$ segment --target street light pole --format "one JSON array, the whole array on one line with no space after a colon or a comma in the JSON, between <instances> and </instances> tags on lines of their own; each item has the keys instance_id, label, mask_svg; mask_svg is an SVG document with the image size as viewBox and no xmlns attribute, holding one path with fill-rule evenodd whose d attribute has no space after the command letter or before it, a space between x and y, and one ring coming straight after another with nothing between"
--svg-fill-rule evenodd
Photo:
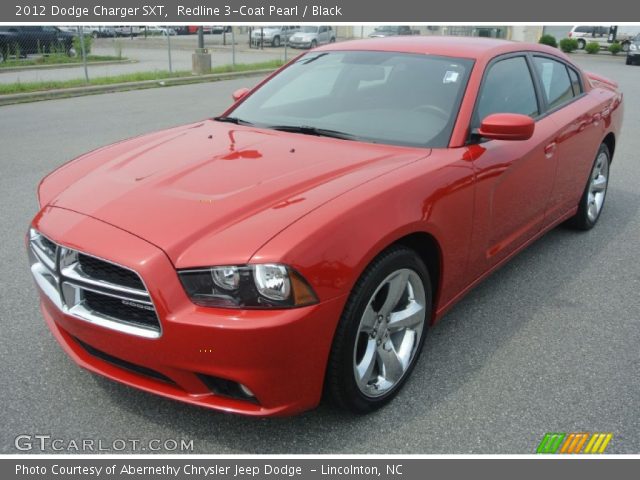
<instances>
[{"instance_id":1,"label":"street light pole","mask_svg":"<svg viewBox=\"0 0 640 480\"><path fill-rule=\"evenodd\" d=\"M203 26L199 26L198 29L198 47L199 49L203 49L204 47L204 35Z\"/></svg>"}]
</instances>

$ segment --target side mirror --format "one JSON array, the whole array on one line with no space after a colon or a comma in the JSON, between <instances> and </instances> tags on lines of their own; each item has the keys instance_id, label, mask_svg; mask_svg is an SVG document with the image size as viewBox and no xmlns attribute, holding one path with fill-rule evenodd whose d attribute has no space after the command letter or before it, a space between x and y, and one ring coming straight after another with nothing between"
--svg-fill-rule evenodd
<instances>
[{"instance_id":1,"label":"side mirror","mask_svg":"<svg viewBox=\"0 0 640 480\"><path fill-rule=\"evenodd\" d=\"M496 113L485 117L477 133L481 136L489 139L500 140L527 140L532 137L535 127L535 121L530 117L522 114L502 113Z\"/></svg>"},{"instance_id":2,"label":"side mirror","mask_svg":"<svg viewBox=\"0 0 640 480\"><path fill-rule=\"evenodd\" d=\"M250 89L248 88L241 88L233 92L232 97L235 103L241 99L249 93Z\"/></svg>"}]
</instances>

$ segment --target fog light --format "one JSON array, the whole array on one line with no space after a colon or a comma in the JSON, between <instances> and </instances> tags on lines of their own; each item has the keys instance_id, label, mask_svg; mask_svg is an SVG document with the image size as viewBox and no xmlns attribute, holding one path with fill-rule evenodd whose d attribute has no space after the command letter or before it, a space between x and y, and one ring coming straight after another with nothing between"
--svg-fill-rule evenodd
<instances>
[{"instance_id":1,"label":"fog light","mask_svg":"<svg viewBox=\"0 0 640 480\"><path fill-rule=\"evenodd\" d=\"M251 390L249 388L242 384L239 385L242 392L249 397L255 397L255 396Z\"/></svg>"}]
</instances>

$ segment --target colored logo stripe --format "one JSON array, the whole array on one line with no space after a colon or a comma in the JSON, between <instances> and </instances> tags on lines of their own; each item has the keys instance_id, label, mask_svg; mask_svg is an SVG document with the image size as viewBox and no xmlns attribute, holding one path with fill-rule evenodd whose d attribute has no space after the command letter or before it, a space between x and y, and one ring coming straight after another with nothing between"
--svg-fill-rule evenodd
<instances>
[{"instance_id":1,"label":"colored logo stripe","mask_svg":"<svg viewBox=\"0 0 640 480\"><path fill-rule=\"evenodd\" d=\"M560 453L576 454L580 452L584 444L589 437L589 433L573 433L569 434L560 451Z\"/></svg>"},{"instance_id":2,"label":"colored logo stripe","mask_svg":"<svg viewBox=\"0 0 640 480\"><path fill-rule=\"evenodd\" d=\"M536 453L541 454L553 454L557 453L564 454L577 454L581 453L588 454L602 454L606 449L613 436L612 433L596 433L592 434L584 432L578 433L546 433L537 449ZM586 448L582 450L586 442Z\"/></svg>"},{"instance_id":3,"label":"colored logo stripe","mask_svg":"<svg viewBox=\"0 0 640 480\"><path fill-rule=\"evenodd\" d=\"M547 433L541 442L537 449L537 453L552 454L556 452L566 435L565 433Z\"/></svg>"},{"instance_id":4,"label":"colored logo stripe","mask_svg":"<svg viewBox=\"0 0 640 480\"><path fill-rule=\"evenodd\" d=\"M601 433L597 434L594 434L587 445L584 453L589 454L597 454L604 453L605 450L612 437L612 433Z\"/></svg>"}]
</instances>

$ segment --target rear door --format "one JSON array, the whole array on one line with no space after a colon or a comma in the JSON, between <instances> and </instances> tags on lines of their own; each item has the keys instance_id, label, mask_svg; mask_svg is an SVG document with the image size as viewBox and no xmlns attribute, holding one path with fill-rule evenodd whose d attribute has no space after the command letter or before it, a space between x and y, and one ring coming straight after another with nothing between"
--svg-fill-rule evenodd
<instances>
[{"instance_id":1,"label":"rear door","mask_svg":"<svg viewBox=\"0 0 640 480\"><path fill-rule=\"evenodd\" d=\"M496 58L487 68L479 92L472 123L472 132L478 128L485 117L494 113L517 113L533 117L536 121L534 135L527 141L486 140L472 136L471 141L476 173L476 201L471 259L469 264L473 274L479 275L504 259L538 233L542 227L548 202L553 188L557 159L555 143L556 125L553 120L545 116L538 85L535 80L530 56L525 52Z\"/></svg>"},{"instance_id":2,"label":"rear door","mask_svg":"<svg viewBox=\"0 0 640 480\"><path fill-rule=\"evenodd\" d=\"M584 87L578 71L561 59L536 53L532 58L548 117L557 125L558 132L555 140L558 150L557 172L546 215L546 221L550 223L562 216L577 205L584 188L598 148L602 139L596 131L601 120L600 105L584 93Z\"/></svg>"}]
</instances>

